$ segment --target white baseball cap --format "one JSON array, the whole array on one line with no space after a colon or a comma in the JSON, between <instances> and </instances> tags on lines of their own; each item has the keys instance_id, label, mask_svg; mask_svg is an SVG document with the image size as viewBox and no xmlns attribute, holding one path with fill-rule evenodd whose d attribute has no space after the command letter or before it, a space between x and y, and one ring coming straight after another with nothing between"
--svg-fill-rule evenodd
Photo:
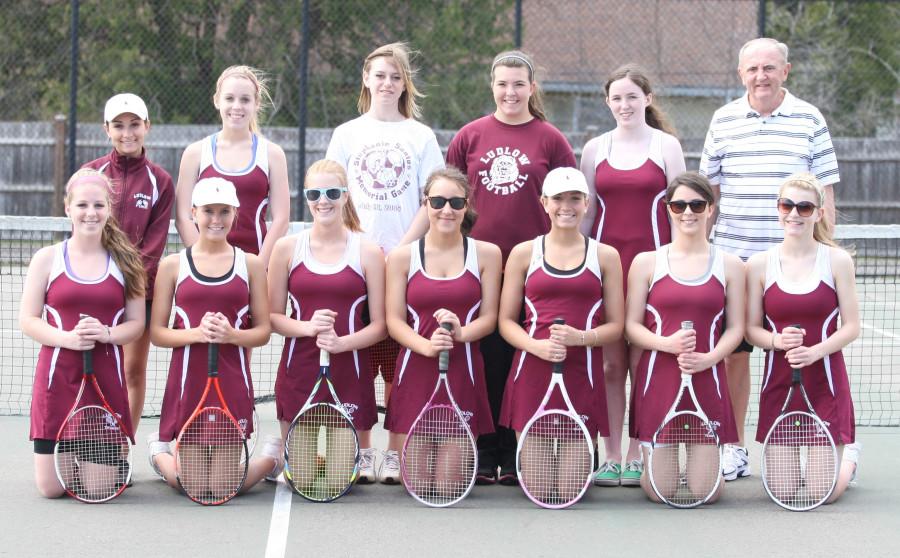
<instances>
[{"instance_id":1,"label":"white baseball cap","mask_svg":"<svg viewBox=\"0 0 900 558\"><path fill-rule=\"evenodd\" d=\"M113 120L118 116L125 113L133 113L143 120L148 120L148 110L143 100L135 94L129 93L116 94L108 100L105 106L104 113L104 122L109 122Z\"/></svg>"},{"instance_id":2,"label":"white baseball cap","mask_svg":"<svg viewBox=\"0 0 900 558\"><path fill-rule=\"evenodd\" d=\"M240 207L234 184L229 181L219 177L212 177L199 180L195 185L192 194L192 205L197 207L214 204L223 204L235 207Z\"/></svg>"},{"instance_id":3,"label":"white baseball cap","mask_svg":"<svg viewBox=\"0 0 900 558\"><path fill-rule=\"evenodd\" d=\"M560 167L550 171L545 177L542 188L542 196L549 197L565 192L575 191L589 194L587 184L583 174L579 170L569 167Z\"/></svg>"}]
</instances>

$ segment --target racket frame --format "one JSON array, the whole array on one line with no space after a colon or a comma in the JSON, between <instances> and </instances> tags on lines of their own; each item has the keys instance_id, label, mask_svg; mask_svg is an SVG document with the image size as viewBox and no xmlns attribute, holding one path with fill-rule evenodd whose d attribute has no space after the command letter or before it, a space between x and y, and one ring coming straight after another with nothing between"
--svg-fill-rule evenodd
<instances>
[{"instance_id":1,"label":"racket frame","mask_svg":"<svg viewBox=\"0 0 900 558\"><path fill-rule=\"evenodd\" d=\"M208 376L206 385L195 410L184 424L176 440L174 454L176 469L176 477L181 488L190 499L199 504L208 506L221 505L232 499L240 492L246 479L249 463L249 455L245 433L229 409L220 387L218 376L218 360L219 348L217 343L208 343ZM198 416L204 413L218 410L222 411L240 434L241 452L240 462L242 473L240 484L230 493L220 500L212 501L205 501L189 493L181 479L180 451L183 437L188 428ZM221 407L204 405L211 390L215 391Z\"/></svg>"},{"instance_id":2,"label":"racket frame","mask_svg":"<svg viewBox=\"0 0 900 558\"><path fill-rule=\"evenodd\" d=\"M578 502L584 495L591 484L595 454L595 449L590 435L580 416L576 413L565 386L563 379L563 362L554 362L552 368L551 379L546 392L537 410L524 427L517 443L516 456L516 469L519 483L527 497L540 507L551 509L560 509L568 507ZM541 501L530 493L523 478L522 467L522 452L533 425L542 418L553 414L559 414L573 419L577 424L586 444L589 449L591 468L579 493L571 500L558 504L552 504ZM567 409L545 409L547 405L555 387L558 385ZM560 325L566 323L560 318L556 318L553 323Z\"/></svg>"},{"instance_id":3,"label":"racket frame","mask_svg":"<svg viewBox=\"0 0 900 558\"><path fill-rule=\"evenodd\" d=\"M770 498L777 504L785 509L792 511L809 511L825 503L832 495L836 486L840 465L834 440L827 426L816 413L809 399L802 381L801 369L792 367L792 383L780 413L770 428L763 442L761 465L762 478L765 489ZM770 441L778 425L790 417L806 417L812 419L816 425L817 432L821 433L827 441L832 453L834 465L834 471L830 488L822 498L808 505L796 506L781 500L775 496L769 482L768 468L766 462L766 456ZM807 408L807 412L801 411L791 411L787 410L793 398L795 390L799 392ZM800 328L799 324L791 327Z\"/></svg>"},{"instance_id":4,"label":"racket frame","mask_svg":"<svg viewBox=\"0 0 900 558\"><path fill-rule=\"evenodd\" d=\"M82 379L75 401L66 418L58 431L54 448L54 469L58 480L68 495L82 502L89 503L100 503L108 501L120 495L130 485L133 471L132 465L134 438L128 431L120 417L113 410L106 399L96 379L93 367L93 349L82 351L83 370ZM126 436L128 453L123 461L127 466L127 474L123 482L114 493L99 499L89 499L80 495L64 482L64 476L60 470L60 446L61 438L68 424L77 413L89 408L97 408L112 417L119 430ZM87 384L92 386L95 394L99 399L101 405L89 405L79 406ZM82 313L81 318L86 316Z\"/></svg>"},{"instance_id":5,"label":"racket frame","mask_svg":"<svg viewBox=\"0 0 900 558\"><path fill-rule=\"evenodd\" d=\"M430 398L412 424L404 442L401 454L401 477L405 488L412 497L424 505L431 507L448 507L461 501L470 493L475 483L478 464L478 452L474 436L470 428L453 396L448 380L449 360L449 350L439 352L438 365L439 372L435 387ZM466 489L458 498L444 502L436 502L427 500L414 492L409 479L407 463L407 452L411 436L419 423L429 410L437 408L450 408L459 419L464 428L466 439L474 456L472 469L468 475L469 479ZM446 391L450 404L432 404L443 384ZM452 327L450 323L445 322L440 325L449 331Z\"/></svg>"},{"instance_id":6,"label":"racket frame","mask_svg":"<svg viewBox=\"0 0 900 558\"><path fill-rule=\"evenodd\" d=\"M284 478L287 483L297 494L310 501L318 503L325 503L333 501L348 493L358 478L360 459L360 446L358 433L352 419L345 410L337 395L331 380L330 367L330 352L320 348L320 368L318 377L308 398L289 426L284 443ZM290 441L299 422L305 413L318 406L329 407L341 415L344 420L349 424L355 447L354 464L349 481L340 493L326 498L316 498L309 494L304 493L293 481L290 466ZM323 402L312 403L322 385L323 380L333 400L333 403Z\"/></svg>"},{"instance_id":7,"label":"racket frame","mask_svg":"<svg viewBox=\"0 0 900 558\"><path fill-rule=\"evenodd\" d=\"M684 509L696 507L706 503L717 491L722 482L723 450L719 437L712 427L707 415L699 404L693 387L692 380L693 375L681 373L681 382L677 396L662 422L654 434L649 451L647 469L651 486L654 492L661 501L675 508ZM679 503L666 498L658 486L653 474L654 452L657 446L670 448L671 444L659 444L658 438L667 424L681 416L695 416L703 422L707 431L706 436L713 438L717 450L718 462L717 469L719 473L713 486L709 493L704 497L695 502L687 504ZM696 411L676 411L686 392L689 396Z\"/></svg>"}]
</instances>

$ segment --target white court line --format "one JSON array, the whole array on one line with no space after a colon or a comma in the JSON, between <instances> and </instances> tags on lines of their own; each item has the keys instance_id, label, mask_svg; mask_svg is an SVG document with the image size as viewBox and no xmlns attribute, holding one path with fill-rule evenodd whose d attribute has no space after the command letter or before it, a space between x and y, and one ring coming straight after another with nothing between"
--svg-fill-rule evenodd
<instances>
[{"instance_id":1,"label":"white court line","mask_svg":"<svg viewBox=\"0 0 900 558\"><path fill-rule=\"evenodd\" d=\"M864 329L868 329L883 336L891 338L896 340L900 340L900 335L893 333L871 325L864 322L862 322L862 326Z\"/></svg>"},{"instance_id":2,"label":"white court line","mask_svg":"<svg viewBox=\"0 0 900 558\"><path fill-rule=\"evenodd\" d=\"M292 491L287 485L281 474L278 478L271 516L269 533L266 547L265 558L284 558L286 551L286 547L290 518L290 511L292 500Z\"/></svg>"}]
</instances>

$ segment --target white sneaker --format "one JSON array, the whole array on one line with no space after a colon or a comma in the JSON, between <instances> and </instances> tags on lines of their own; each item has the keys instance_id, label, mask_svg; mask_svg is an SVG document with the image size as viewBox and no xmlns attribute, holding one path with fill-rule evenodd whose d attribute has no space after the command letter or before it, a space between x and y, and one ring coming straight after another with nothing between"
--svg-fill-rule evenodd
<instances>
[{"instance_id":1,"label":"white sneaker","mask_svg":"<svg viewBox=\"0 0 900 558\"><path fill-rule=\"evenodd\" d=\"M399 484L400 480L400 465L399 452L394 450L387 450L383 452L383 457L378 474L379 481L384 484Z\"/></svg>"},{"instance_id":2,"label":"white sneaker","mask_svg":"<svg viewBox=\"0 0 900 558\"><path fill-rule=\"evenodd\" d=\"M723 464L723 476L726 481L732 481L742 477L746 477L751 475L747 448L729 444L724 447Z\"/></svg>"},{"instance_id":3,"label":"white sneaker","mask_svg":"<svg viewBox=\"0 0 900 558\"><path fill-rule=\"evenodd\" d=\"M855 486L857 477L859 456L860 456L862 446L861 442L858 441L844 446L842 461L849 461L855 464L853 473L849 482L850 486Z\"/></svg>"},{"instance_id":4,"label":"white sneaker","mask_svg":"<svg viewBox=\"0 0 900 558\"><path fill-rule=\"evenodd\" d=\"M158 433L153 433L148 436L147 440L149 453L148 456L150 465L155 474L161 479L166 480L155 462L155 456L161 453L167 453L172 454L170 442L163 442L159 441Z\"/></svg>"},{"instance_id":5,"label":"white sneaker","mask_svg":"<svg viewBox=\"0 0 900 558\"><path fill-rule=\"evenodd\" d=\"M265 480L272 482L277 482L278 476L282 473L284 465L283 457L284 455L284 446L280 437L274 436L267 436L264 441L260 454L261 457L268 457L275 460L275 464L270 473L266 475Z\"/></svg>"},{"instance_id":6,"label":"white sneaker","mask_svg":"<svg viewBox=\"0 0 900 558\"><path fill-rule=\"evenodd\" d=\"M360 450L359 470L357 483L362 484L370 484L376 482L375 466L377 451L375 448L365 448Z\"/></svg>"}]
</instances>

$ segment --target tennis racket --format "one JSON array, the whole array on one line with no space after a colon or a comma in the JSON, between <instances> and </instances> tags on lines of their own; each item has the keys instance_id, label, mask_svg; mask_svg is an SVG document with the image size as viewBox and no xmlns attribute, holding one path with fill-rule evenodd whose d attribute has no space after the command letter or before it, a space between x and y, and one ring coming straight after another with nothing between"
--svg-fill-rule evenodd
<instances>
[{"instance_id":1,"label":"tennis racket","mask_svg":"<svg viewBox=\"0 0 900 558\"><path fill-rule=\"evenodd\" d=\"M550 382L546 393L535 414L526 425L518 440L516 459L517 475L524 492L533 502L542 507L556 509L568 507L577 502L584 494L590 484L594 458L594 448L591 437L584 423L573 407L563 381L563 363L554 363ZM566 405L566 409L546 409L547 404L557 385ZM553 322L562 325L564 321L558 318Z\"/></svg>"},{"instance_id":2,"label":"tennis racket","mask_svg":"<svg viewBox=\"0 0 900 558\"><path fill-rule=\"evenodd\" d=\"M814 509L828 500L835 488L839 470L839 463L835 443L827 426L814 411L801 380L801 369L792 368L792 383L779 416L769 430L763 445L762 474L765 489L773 501L788 510L803 511ZM787 411L795 392L799 392L807 411ZM792 327L800 328L799 324Z\"/></svg>"},{"instance_id":3,"label":"tennis racket","mask_svg":"<svg viewBox=\"0 0 900 558\"><path fill-rule=\"evenodd\" d=\"M401 453L401 471L404 484L411 496L426 505L434 507L445 507L457 503L467 496L475 482L477 466L477 451L474 437L451 392L447 377L449 366L449 351L441 351L438 360L439 373L436 385L431 397L417 417L409 431ZM440 326L449 331L452 326L449 322Z\"/></svg>"},{"instance_id":4,"label":"tennis racket","mask_svg":"<svg viewBox=\"0 0 900 558\"><path fill-rule=\"evenodd\" d=\"M132 467L131 437L127 432L121 418L112 410L98 384L93 369L93 350L83 351L83 376L75 402L58 432L54 455L55 470L61 484L69 495L83 502L96 503L108 501L122 493L130 482ZM91 401L86 391L91 391L99 405ZM91 390L86 390L87 385L91 386Z\"/></svg>"},{"instance_id":5,"label":"tennis racket","mask_svg":"<svg viewBox=\"0 0 900 558\"><path fill-rule=\"evenodd\" d=\"M676 508L689 508L698 506L708 501L716 492L721 482L722 452L720 441L707 416L699 404L693 388L691 374L681 374L681 386L674 402L653 437L649 453L648 473L653 490L662 501ZM695 410L677 410L686 393ZM681 324L681 329L693 329L693 322L686 321Z\"/></svg>"},{"instance_id":6,"label":"tennis racket","mask_svg":"<svg viewBox=\"0 0 900 558\"><path fill-rule=\"evenodd\" d=\"M211 342L208 346L208 380L198 405L179 433L175 448L176 471L179 484L187 495L195 502L205 505L217 505L225 503L238 494L246 478L249 456L244 432L228 408L219 384L218 371L218 345Z\"/></svg>"},{"instance_id":7,"label":"tennis racket","mask_svg":"<svg viewBox=\"0 0 900 558\"><path fill-rule=\"evenodd\" d=\"M320 353L320 369L318 378L308 399L289 427L285 445L285 478L293 489L306 499L317 502L329 502L337 499L349 491L358 476L360 451L357 433L351 419L344 409L334 390L330 374L330 355L324 348ZM314 402L324 381L333 402Z\"/></svg>"}]
</instances>

